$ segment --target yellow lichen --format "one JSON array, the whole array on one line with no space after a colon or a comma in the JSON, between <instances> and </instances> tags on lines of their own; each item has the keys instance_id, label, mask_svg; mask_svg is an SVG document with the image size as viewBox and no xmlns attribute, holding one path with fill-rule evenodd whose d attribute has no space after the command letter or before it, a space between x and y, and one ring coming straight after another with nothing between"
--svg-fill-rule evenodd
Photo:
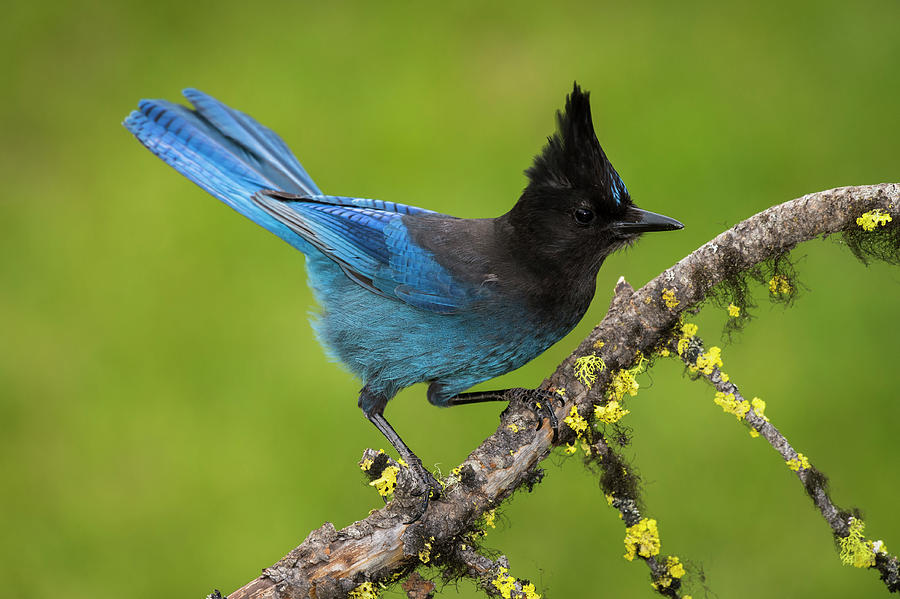
<instances>
[{"instance_id":1,"label":"yellow lichen","mask_svg":"<svg viewBox=\"0 0 900 599\"><path fill-rule=\"evenodd\" d=\"M519 432L519 427L515 423L511 423L507 425L507 428L511 430L515 433Z\"/></svg>"},{"instance_id":2,"label":"yellow lichen","mask_svg":"<svg viewBox=\"0 0 900 599\"><path fill-rule=\"evenodd\" d=\"M750 402L752 410L758 417L767 422L770 421L765 414L766 402L755 396ZM759 431L755 427L751 426L749 433L752 438L760 437Z\"/></svg>"},{"instance_id":3,"label":"yellow lichen","mask_svg":"<svg viewBox=\"0 0 900 599\"><path fill-rule=\"evenodd\" d=\"M775 296L780 295L786 295L792 293L792 287L789 280L783 275L779 274L770 279L768 283L770 294Z\"/></svg>"},{"instance_id":4,"label":"yellow lichen","mask_svg":"<svg viewBox=\"0 0 900 599\"><path fill-rule=\"evenodd\" d=\"M873 231L879 226L883 226L892 221L892 217L882 209L877 209L865 213L856 219L856 223L865 231Z\"/></svg>"},{"instance_id":5,"label":"yellow lichen","mask_svg":"<svg viewBox=\"0 0 900 599\"><path fill-rule=\"evenodd\" d=\"M617 400L609 401L605 406L595 406L594 415L597 420L607 423L613 423L617 422L631 411L622 408Z\"/></svg>"},{"instance_id":6,"label":"yellow lichen","mask_svg":"<svg viewBox=\"0 0 900 599\"><path fill-rule=\"evenodd\" d=\"M796 458L793 458L786 461L787 466L793 471L797 472L802 469L810 469L810 463L807 457L802 453L798 453Z\"/></svg>"},{"instance_id":7,"label":"yellow lichen","mask_svg":"<svg viewBox=\"0 0 900 599\"><path fill-rule=\"evenodd\" d=\"M755 396L750 403L752 408L756 415L763 419L763 420L768 421L768 419L765 413L766 406L766 402Z\"/></svg>"},{"instance_id":8,"label":"yellow lichen","mask_svg":"<svg viewBox=\"0 0 900 599\"><path fill-rule=\"evenodd\" d=\"M576 407L572 405L569 415L564 418L563 422L566 424L579 436L587 429L587 422L578 412Z\"/></svg>"},{"instance_id":9,"label":"yellow lichen","mask_svg":"<svg viewBox=\"0 0 900 599\"><path fill-rule=\"evenodd\" d=\"M674 578L680 578L684 576L686 572L684 567L677 556L668 556L666 562L666 566L668 575Z\"/></svg>"},{"instance_id":10,"label":"yellow lichen","mask_svg":"<svg viewBox=\"0 0 900 599\"><path fill-rule=\"evenodd\" d=\"M641 351L636 351L635 357L636 363L634 367L630 369L632 373L636 375L641 373L645 371L649 364L649 360L645 357Z\"/></svg>"},{"instance_id":11,"label":"yellow lichen","mask_svg":"<svg viewBox=\"0 0 900 599\"><path fill-rule=\"evenodd\" d=\"M631 396L636 396L640 386L637 382L633 373L628 370L619 370L612 380L607 390L607 397L614 401L620 401L627 392Z\"/></svg>"},{"instance_id":12,"label":"yellow lichen","mask_svg":"<svg viewBox=\"0 0 900 599\"><path fill-rule=\"evenodd\" d=\"M600 349L605 346L605 342L601 340L599 340L593 343L593 347L596 349Z\"/></svg>"},{"instance_id":13,"label":"yellow lichen","mask_svg":"<svg viewBox=\"0 0 900 599\"><path fill-rule=\"evenodd\" d=\"M380 477L369 483L370 486L374 486L378 492L382 497L386 497L394 493L395 488L399 471L399 467L395 466L387 466L382 472Z\"/></svg>"},{"instance_id":14,"label":"yellow lichen","mask_svg":"<svg viewBox=\"0 0 900 599\"><path fill-rule=\"evenodd\" d=\"M424 543L423 549L418 552L418 556L420 560L423 564L428 564L431 558L432 542L436 539L432 535L429 540Z\"/></svg>"},{"instance_id":15,"label":"yellow lichen","mask_svg":"<svg viewBox=\"0 0 900 599\"><path fill-rule=\"evenodd\" d=\"M492 528L496 528L496 514L495 509L485 511L482 515L482 517L484 524L483 528L488 527Z\"/></svg>"},{"instance_id":16,"label":"yellow lichen","mask_svg":"<svg viewBox=\"0 0 900 599\"><path fill-rule=\"evenodd\" d=\"M843 564L861 568L872 567L875 563L875 556L874 543L867 541L862 533L866 525L862 520L855 518L851 518L848 535L838 539L840 547L840 558Z\"/></svg>"},{"instance_id":17,"label":"yellow lichen","mask_svg":"<svg viewBox=\"0 0 900 599\"><path fill-rule=\"evenodd\" d=\"M575 362L573 367L575 376L584 386L590 388L597 379L597 374L605 369L605 364L603 360L594 354L579 357Z\"/></svg>"},{"instance_id":18,"label":"yellow lichen","mask_svg":"<svg viewBox=\"0 0 900 599\"><path fill-rule=\"evenodd\" d=\"M590 444L583 438L581 438L580 443L581 448L585 454L585 456L590 456L592 452L592 449Z\"/></svg>"},{"instance_id":19,"label":"yellow lichen","mask_svg":"<svg viewBox=\"0 0 900 599\"><path fill-rule=\"evenodd\" d=\"M695 372L699 370L702 373L706 375L711 375L715 367L721 368L723 364L721 357L721 350L718 346L713 346L705 353L701 354L698 356L695 364L690 366L689 369Z\"/></svg>"},{"instance_id":20,"label":"yellow lichen","mask_svg":"<svg viewBox=\"0 0 900 599\"><path fill-rule=\"evenodd\" d=\"M370 582L364 582L349 592L348 597L351 599L376 599L378 595L374 583Z\"/></svg>"},{"instance_id":21,"label":"yellow lichen","mask_svg":"<svg viewBox=\"0 0 900 599\"><path fill-rule=\"evenodd\" d=\"M498 570L496 577L490 583L496 588L503 599L511 599L521 597L525 599L540 599L541 596L535 592L535 588L532 583L520 584L521 591L516 590L517 580L508 574L508 569L501 566Z\"/></svg>"},{"instance_id":22,"label":"yellow lichen","mask_svg":"<svg viewBox=\"0 0 900 599\"><path fill-rule=\"evenodd\" d=\"M741 311L740 307L732 303L731 302L727 308L729 316L733 318L740 316Z\"/></svg>"},{"instance_id":23,"label":"yellow lichen","mask_svg":"<svg viewBox=\"0 0 900 599\"><path fill-rule=\"evenodd\" d=\"M648 362L641 352L636 353L637 364L630 369L623 369L616 372L607 389L607 398L612 401L621 401L626 393L632 396L636 395L640 386L634 377L644 371Z\"/></svg>"},{"instance_id":24,"label":"yellow lichen","mask_svg":"<svg viewBox=\"0 0 900 599\"><path fill-rule=\"evenodd\" d=\"M735 415L738 420L742 420L750 409L748 402L742 401L738 401L732 393L725 394L724 392L718 391L715 396L714 402L721 407L726 412Z\"/></svg>"},{"instance_id":25,"label":"yellow lichen","mask_svg":"<svg viewBox=\"0 0 900 599\"><path fill-rule=\"evenodd\" d=\"M698 328L696 324L690 323L684 323L681 328L681 333L677 345L677 352L681 357L689 346L692 338L696 335Z\"/></svg>"},{"instance_id":26,"label":"yellow lichen","mask_svg":"<svg viewBox=\"0 0 900 599\"><path fill-rule=\"evenodd\" d=\"M516 581L514 577L510 576L506 567L500 567L496 576L492 581L492 585L497 588L501 596L505 599L509 599L513 596L512 594L516 591L515 586Z\"/></svg>"},{"instance_id":27,"label":"yellow lichen","mask_svg":"<svg viewBox=\"0 0 900 599\"><path fill-rule=\"evenodd\" d=\"M626 528L625 546L626 548L625 558L630 561L634 559L635 555L639 555L642 557L649 557L659 554L661 545L656 520L644 518L636 524Z\"/></svg>"},{"instance_id":28,"label":"yellow lichen","mask_svg":"<svg viewBox=\"0 0 900 599\"><path fill-rule=\"evenodd\" d=\"M567 443L564 449L564 453L567 455L572 455L576 453L578 448L577 447L575 443Z\"/></svg>"},{"instance_id":29,"label":"yellow lichen","mask_svg":"<svg viewBox=\"0 0 900 599\"><path fill-rule=\"evenodd\" d=\"M679 305L679 301L676 296L674 290L666 288L664 288L662 294L662 298L667 308L672 309Z\"/></svg>"},{"instance_id":30,"label":"yellow lichen","mask_svg":"<svg viewBox=\"0 0 900 599\"><path fill-rule=\"evenodd\" d=\"M359 464L362 471L368 471L374 463L374 458L364 458ZM380 455L384 453L383 449L379 449L376 453L376 455Z\"/></svg>"},{"instance_id":31,"label":"yellow lichen","mask_svg":"<svg viewBox=\"0 0 900 599\"><path fill-rule=\"evenodd\" d=\"M667 588L672 584L672 578L667 576L663 576L658 579L654 582L651 582L651 585L654 589Z\"/></svg>"}]
</instances>

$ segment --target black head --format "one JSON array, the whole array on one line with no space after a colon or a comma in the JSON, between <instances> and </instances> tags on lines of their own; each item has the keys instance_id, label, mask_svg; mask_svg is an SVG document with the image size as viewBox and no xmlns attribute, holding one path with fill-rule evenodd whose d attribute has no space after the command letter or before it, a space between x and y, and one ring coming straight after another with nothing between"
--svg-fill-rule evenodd
<instances>
[{"instance_id":1,"label":"black head","mask_svg":"<svg viewBox=\"0 0 900 599\"><path fill-rule=\"evenodd\" d=\"M517 237L531 248L532 258L552 264L564 264L582 272L593 270L594 275L604 258L617 249L633 241L643 232L682 229L683 225L676 220L636 208L625 185L607 158L594 132L588 94L575 83L573 91L567 98L564 112L557 112L558 128L526 173L529 183L516 205L507 216L515 229Z\"/></svg>"}]
</instances>

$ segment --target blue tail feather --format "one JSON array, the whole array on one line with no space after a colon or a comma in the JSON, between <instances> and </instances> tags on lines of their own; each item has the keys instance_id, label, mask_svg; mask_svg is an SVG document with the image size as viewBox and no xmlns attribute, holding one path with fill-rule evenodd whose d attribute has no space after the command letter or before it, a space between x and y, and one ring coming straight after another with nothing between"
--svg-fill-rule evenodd
<instances>
[{"instance_id":1,"label":"blue tail feather","mask_svg":"<svg viewBox=\"0 0 900 599\"><path fill-rule=\"evenodd\" d=\"M284 188L284 180L292 181L287 175L278 176L278 165L267 168L246 149L221 133L198 113L182 106L163 100L141 100L139 110L133 111L122 123L141 143L180 173L243 215L277 235L304 253L308 253L313 247L299 235L257 206L250 198L259 190ZM289 152L281 160L286 163L292 160L302 172L303 169ZM295 182L289 185L290 191L303 191L303 187ZM309 184L318 191L304 171Z\"/></svg>"},{"instance_id":2,"label":"blue tail feather","mask_svg":"<svg viewBox=\"0 0 900 599\"><path fill-rule=\"evenodd\" d=\"M231 144L251 155L247 158L254 159L254 165L282 190L311 195L318 195L322 193L282 139L277 134L261 125L250 116L231 108L199 90L190 88L183 90L184 96L192 103L200 116L211 124Z\"/></svg>"}]
</instances>

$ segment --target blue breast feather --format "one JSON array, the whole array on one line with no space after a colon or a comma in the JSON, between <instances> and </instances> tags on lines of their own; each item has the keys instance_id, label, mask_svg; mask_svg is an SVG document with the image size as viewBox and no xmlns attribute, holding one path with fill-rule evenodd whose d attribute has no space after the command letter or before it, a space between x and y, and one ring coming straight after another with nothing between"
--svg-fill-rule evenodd
<instances>
[{"instance_id":1,"label":"blue breast feather","mask_svg":"<svg viewBox=\"0 0 900 599\"><path fill-rule=\"evenodd\" d=\"M324 195L280 138L248 116L196 90L184 90L194 110L163 100L142 100L123 123L145 146L180 173L240 213L306 253L309 281L323 310L313 325L330 355L342 361L375 392L390 397L405 386L424 381L439 381L443 392L433 399L440 404L468 387L518 367L541 353L562 335L535 338L535 327L512 305L452 276L434 257L411 240L403 220L433 212L416 207L370 199ZM263 192L272 190L297 196L286 201Z\"/></svg>"},{"instance_id":2,"label":"blue breast feather","mask_svg":"<svg viewBox=\"0 0 900 599\"><path fill-rule=\"evenodd\" d=\"M476 384L518 368L539 355L562 336L543 330L525 317L525 312L510 304L488 303L482 309L445 315L424 311L408 304L379 298L373 302L372 294L349 280L338 268L319 268L321 264L309 261L310 283L323 312L312 323L318 336L333 358L340 359L376 393L391 398L401 389L420 382L440 382L440 392L431 398L438 405L445 405L450 398Z\"/></svg>"}]
</instances>

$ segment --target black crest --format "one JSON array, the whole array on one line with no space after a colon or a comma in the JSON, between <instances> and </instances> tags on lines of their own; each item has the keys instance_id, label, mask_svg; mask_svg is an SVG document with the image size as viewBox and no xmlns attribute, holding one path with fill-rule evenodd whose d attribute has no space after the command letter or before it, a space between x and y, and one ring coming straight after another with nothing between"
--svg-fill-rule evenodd
<instances>
[{"instance_id":1,"label":"black crest","mask_svg":"<svg viewBox=\"0 0 900 599\"><path fill-rule=\"evenodd\" d=\"M582 90L576 81L573 91L567 98L564 112L557 111L558 130L550 137L541 154L535 157L533 165L525 171L531 186L540 186L587 189L599 187L609 189L619 184L620 179L607 158L596 136L593 126L588 92Z\"/></svg>"}]
</instances>

